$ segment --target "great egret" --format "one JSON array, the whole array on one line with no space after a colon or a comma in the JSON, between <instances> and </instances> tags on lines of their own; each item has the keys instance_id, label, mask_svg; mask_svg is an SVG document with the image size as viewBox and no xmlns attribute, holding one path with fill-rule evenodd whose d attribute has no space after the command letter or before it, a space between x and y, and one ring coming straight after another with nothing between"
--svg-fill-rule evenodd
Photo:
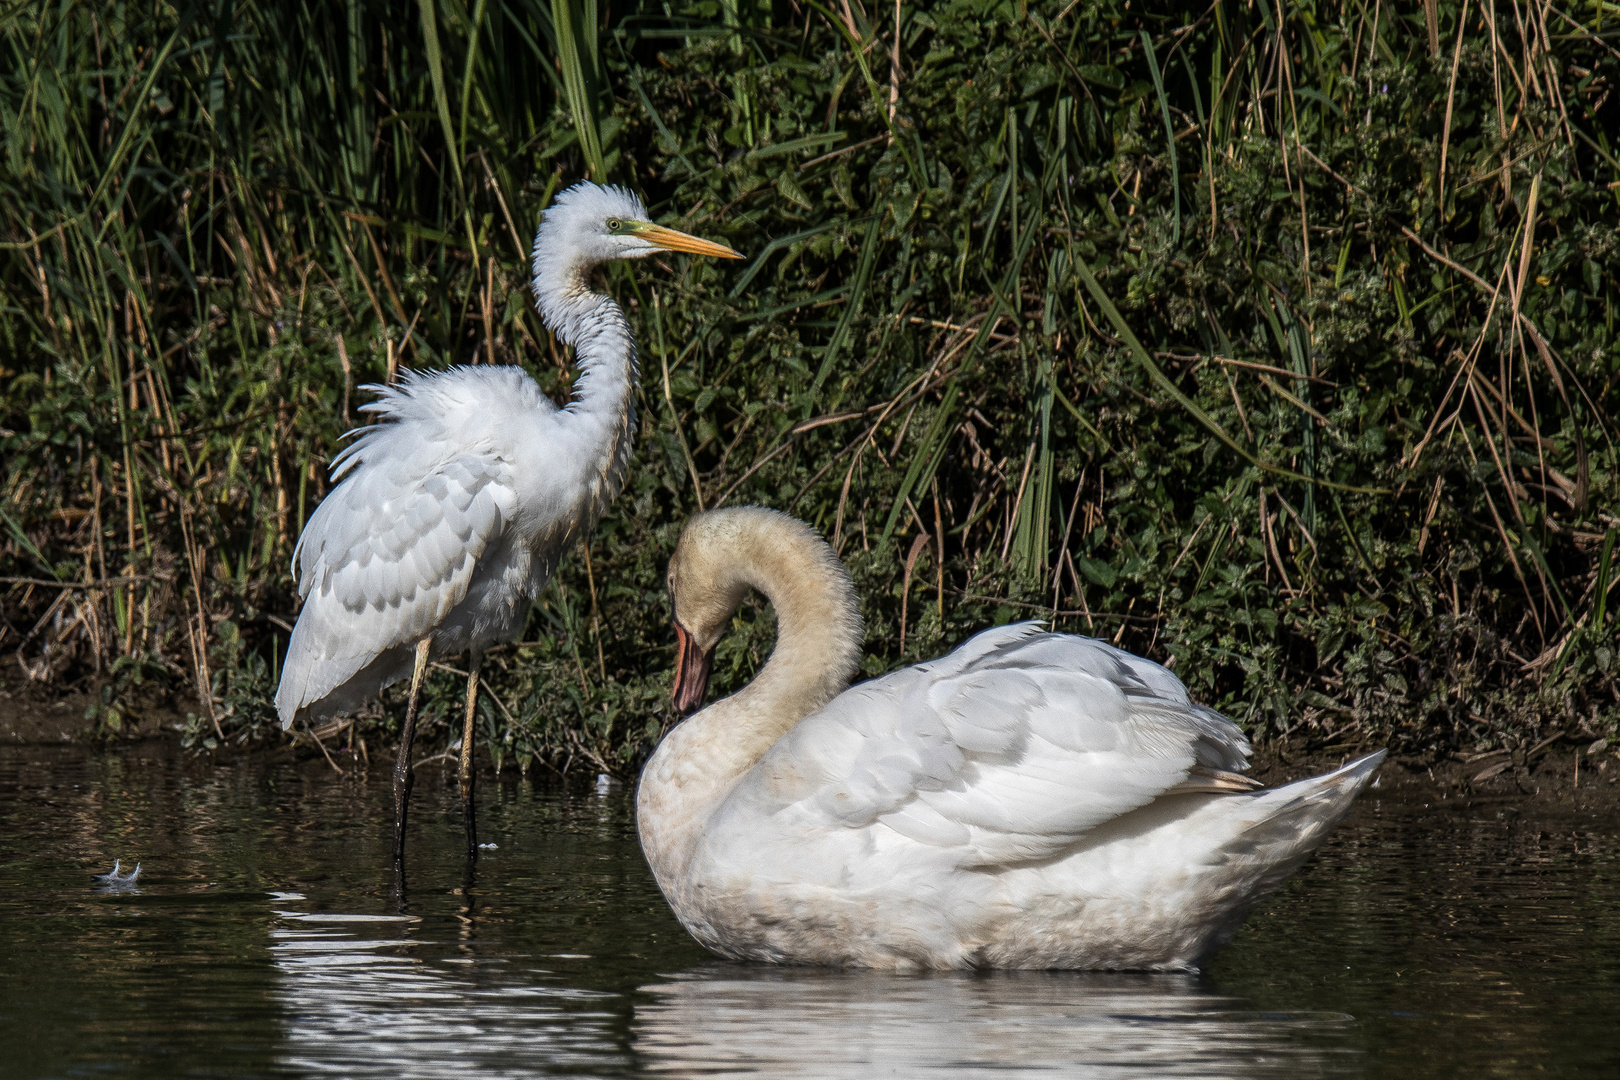
<instances>
[{"instance_id":1,"label":"great egret","mask_svg":"<svg viewBox=\"0 0 1620 1080\"><path fill-rule=\"evenodd\" d=\"M600 263L668 251L740 259L731 248L650 223L641 201L623 189L582 182L560 194L536 231L532 291L544 324L576 351L579 376L571 402L559 410L521 368L505 366L456 367L436 372L405 372L394 386L372 386L379 399L361 407L384 421L366 428L331 464L336 486L310 517L293 557L303 607L291 637L276 699L282 726L345 712L409 673L412 686L394 772L396 869L402 867L414 731L422 676L430 659L467 652L469 672L459 774L469 860L477 857L472 745L481 652L520 633L530 600L539 595L564 552L595 523L622 486L632 452L637 364L633 332L618 304L590 288L589 274Z\"/></svg>"},{"instance_id":2,"label":"great egret","mask_svg":"<svg viewBox=\"0 0 1620 1080\"><path fill-rule=\"evenodd\" d=\"M687 719L665 737L645 767L638 790L638 830L655 877L678 918L701 943L727 958L895 969L985 967L1194 969L1236 929L1251 905L1291 874L1345 814L1383 756L1381 751L1327 774L1268 790L1243 775L1250 744L1230 720L1190 701L1186 689L1169 670L1098 640L1044 632L1032 622L986 630L946 656L846 689L860 656L861 623L851 581L831 549L803 523L774 511L744 506L701 513L687 524L668 570L678 644L675 701L683 712L701 703L714 647L749 588L762 591L776 610L778 644L750 685Z\"/></svg>"}]
</instances>

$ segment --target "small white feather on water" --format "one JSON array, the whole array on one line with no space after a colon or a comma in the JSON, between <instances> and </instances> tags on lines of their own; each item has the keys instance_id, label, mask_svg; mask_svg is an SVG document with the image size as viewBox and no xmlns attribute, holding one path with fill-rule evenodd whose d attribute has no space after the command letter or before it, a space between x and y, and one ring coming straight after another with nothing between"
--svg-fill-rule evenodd
<instances>
[{"instance_id":1,"label":"small white feather on water","mask_svg":"<svg viewBox=\"0 0 1620 1080\"><path fill-rule=\"evenodd\" d=\"M136 887L142 868L140 863L132 870L124 874L120 874L121 866L121 860L115 859L115 864L111 871L102 875L94 875L93 880L108 891L122 891L132 889Z\"/></svg>"}]
</instances>

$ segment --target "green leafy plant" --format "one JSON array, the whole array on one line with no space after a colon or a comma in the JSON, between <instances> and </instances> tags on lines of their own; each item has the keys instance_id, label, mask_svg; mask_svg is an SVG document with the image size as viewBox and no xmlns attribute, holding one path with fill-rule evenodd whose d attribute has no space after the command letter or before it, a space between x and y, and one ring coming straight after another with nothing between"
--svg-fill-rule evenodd
<instances>
[{"instance_id":1,"label":"green leafy plant","mask_svg":"<svg viewBox=\"0 0 1620 1080\"><path fill-rule=\"evenodd\" d=\"M157 653L210 689L193 741L268 732L264 707L295 605L287 561L366 383L409 365L522 362L559 398L573 374L525 296L527 237L554 192L586 175L635 187L663 221L722 238L751 257L737 268L675 262L669 274L608 276L643 344L639 452L627 492L537 605L524 643L491 654L484 730L498 761L627 772L661 733L671 655L661 569L687 514L723 503L762 502L810 519L845 556L865 600L868 675L937 653L992 622L1035 617L1154 656L1257 735L1328 746L1370 741L1434 753L1617 730L1613 624L1620 167L1612 141L1620 64L1603 11L1441 2L1437 52L1421 13L1346 3L1158 6L994 2L608 7L515 1L192 6L148 1L113 11L19 4L0 20L0 110L8 139L0 172L0 321L6 647L42 682L104 677L117 656ZM768 650L772 620L747 607L716 668L717 692L747 680ZM435 675L428 716L455 717L460 690ZM366 725L397 725L394 696Z\"/></svg>"}]
</instances>

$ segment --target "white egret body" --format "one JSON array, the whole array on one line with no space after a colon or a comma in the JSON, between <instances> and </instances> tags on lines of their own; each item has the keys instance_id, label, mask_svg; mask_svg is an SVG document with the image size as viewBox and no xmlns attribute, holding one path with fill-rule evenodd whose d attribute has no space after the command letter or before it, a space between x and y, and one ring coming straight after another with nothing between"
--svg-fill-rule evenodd
<instances>
[{"instance_id":1,"label":"white egret body","mask_svg":"<svg viewBox=\"0 0 1620 1080\"><path fill-rule=\"evenodd\" d=\"M290 639L276 701L283 727L348 711L414 670L412 690L396 773L396 865L401 861L410 779L409 754L421 673L429 659L468 652L471 660L460 774L470 857L476 857L471 765L478 657L491 643L513 639L566 549L590 530L622 487L634 444L635 337L618 304L589 287L591 270L609 260L641 257L662 250L740 258L732 249L651 224L640 201L624 190L582 183L560 194L536 232L532 290L543 320L562 342L574 346L580 373L571 402L559 409L519 367L459 367L437 372L404 372L397 386L373 386L379 400L361 407L383 421L367 428L332 463L335 486L307 523L293 558L304 605Z\"/></svg>"},{"instance_id":2,"label":"white egret body","mask_svg":"<svg viewBox=\"0 0 1620 1080\"><path fill-rule=\"evenodd\" d=\"M638 792L638 830L654 875L680 921L699 942L728 958L896 969L988 967L1187 970L1196 966L1237 928L1250 906L1294 872L1344 815L1384 754L1376 753L1328 774L1267 790L1242 775L1250 745L1231 721L1193 702L1171 671L1100 641L1042 631L1032 622L984 631L944 657L848 688L863 636L852 584L833 552L802 523L773 511L728 507L691 520L671 561L669 578L679 644L675 703L683 711L701 703L711 651L749 588L763 591L777 613L777 644L767 664L746 688L694 714L666 736L644 769Z\"/></svg>"}]
</instances>

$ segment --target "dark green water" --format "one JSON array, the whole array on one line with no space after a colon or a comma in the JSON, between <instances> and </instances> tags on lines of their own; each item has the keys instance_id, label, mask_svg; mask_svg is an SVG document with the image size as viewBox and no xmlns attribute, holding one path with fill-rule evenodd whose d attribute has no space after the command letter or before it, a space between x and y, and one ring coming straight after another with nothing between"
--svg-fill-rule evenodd
<instances>
[{"instance_id":1,"label":"dark green water","mask_svg":"<svg viewBox=\"0 0 1620 1080\"><path fill-rule=\"evenodd\" d=\"M215 765L144 746L110 756L41 748L0 749L0 1077L469 1077L711 1075L779 1077L1056 1076L1353 1077L1620 1076L1620 822L1592 818L1534 819L1503 805L1465 809L1397 803L1375 790L1305 872L1257 913L1205 977L1022 973L910 977L749 967L710 960L671 919L639 855L626 791L485 781L482 838L498 844L463 888L458 811L448 777L432 765L418 773L407 914L396 914L386 862L390 812L386 778L342 779L322 762L293 765L282 755ZM118 860L143 863L138 892L104 893L90 880Z\"/></svg>"}]
</instances>

